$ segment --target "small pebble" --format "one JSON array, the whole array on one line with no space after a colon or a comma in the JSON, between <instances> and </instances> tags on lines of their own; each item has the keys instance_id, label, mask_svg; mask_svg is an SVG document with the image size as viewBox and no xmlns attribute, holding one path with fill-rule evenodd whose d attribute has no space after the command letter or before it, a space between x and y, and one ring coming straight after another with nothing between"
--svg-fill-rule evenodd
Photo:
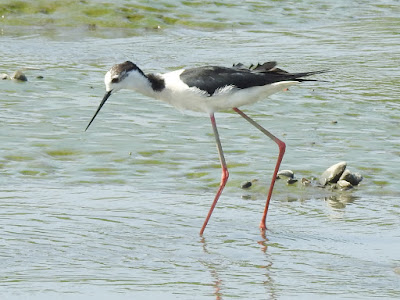
<instances>
[{"instance_id":1,"label":"small pebble","mask_svg":"<svg viewBox=\"0 0 400 300\"><path fill-rule=\"evenodd\" d=\"M280 170L277 175L277 179L280 179L282 177L294 178L294 172L290 170Z\"/></svg>"},{"instance_id":2,"label":"small pebble","mask_svg":"<svg viewBox=\"0 0 400 300\"><path fill-rule=\"evenodd\" d=\"M307 186L311 185L311 181L306 178L302 178L301 181L302 184L306 186Z\"/></svg>"},{"instance_id":3,"label":"small pebble","mask_svg":"<svg viewBox=\"0 0 400 300\"><path fill-rule=\"evenodd\" d=\"M93 31L95 31L97 28L96 24L93 23L91 24L86 25L88 26L88 30Z\"/></svg>"},{"instance_id":4,"label":"small pebble","mask_svg":"<svg viewBox=\"0 0 400 300\"><path fill-rule=\"evenodd\" d=\"M242 195L241 198L245 200L253 200L253 196L251 195Z\"/></svg>"},{"instance_id":5,"label":"small pebble","mask_svg":"<svg viewBox=\"0 0 400 300\"><path fill-rule=\"evenodd\" d=\"M11 77L11 79L21 81L25 81L23 82L27 81L27 78L23 72L19 70L18 70L16 71L15 71Z\"/></svg>"},{"instance_id":6,"label":"small pebble","mask_svg":"<svg viewBox=\"0 0 400 300\"><path fill-rule=\"evenodd\" d=\"M399 275L400 275L400 267L395 267L394 270L395 273Z\"/></svg>"},{"instance_id":7,"label":"small pebble","mask_svg":"<svg viewBox=\"0 0 400 300\"><path fill-rule=\"evenodd\" d=\"M43 79L45 78L41 75L36 76L37 79Z\"/></svg>"},{"instance_id":8,"label":"small pebble","mask_svg":"<svg viewBox=\"0 0 400 300\"><path fill-rule=\"evenodd\" d=\"M257 179L252 179L254 180L244 182L241 184L241 188L245 189L249 188L255 183L259 180Z\"/></svg>"},{"instance_id":9,"label":"small pebble","mask_svg":"<svg viewBox=\"0 0 400 300\"><path fill-rule=\"evenodd\" d=\"M342 190L347 190L353 188L352 184L349 182L345 180L340 180L337 182L337 186Z\"/></svg>"},{"instance_id":10,"label":"small pebble","mask_svg":"<svg viewBox=\"0 0 400 300\"><path fill-rule=\"evenodd\" d=\"M252 182L250 181L248 181L243 183L242 182L241 187L242 189L246 189L251 187L252 186Z\"/></svg>"}]
</instances>

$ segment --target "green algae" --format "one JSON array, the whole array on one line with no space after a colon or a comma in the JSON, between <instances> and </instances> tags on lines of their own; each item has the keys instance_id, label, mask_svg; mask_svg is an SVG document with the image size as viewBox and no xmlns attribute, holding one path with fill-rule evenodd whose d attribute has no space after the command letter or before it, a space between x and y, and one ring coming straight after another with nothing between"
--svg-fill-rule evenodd
<instances>
[{"instance_id":1,"label":"green algae","mask_svg":"<svg viewBox=\"0 0 400 300\"><path fill-rule=\"evenodd\" d=\"M20 161L18 162L25 161L30 161L35 159L32 157L20 155L7 155L6 157L5 155L5 159L12 161Z\"/></svg>"},{"instance_id":2,"label":"green algae","mask_svg":"<svg viewBox=\"0 0 400 300\"><path fill-rule=\"evenodd\" d=\"M35 176L40 174L40 171L30 170L23 170L19 172L21 173L20 174L28 176Z\"/></svg>"},{"instance_id":3,"label":"green algae","mask_svg":"<svg viewBox=\"0 0 400 300\"><path fill-rule=\"evenodd\" d=\"M115 168L103 167L94 167L92 168L87 168L86 171L88 171L100 174L109 175L117 175L119 172L119 170Z\"/></svg>"},{"instance_id":4,"label":"green algae","mask_svg":"<svg viewBox=\"0 0 400 300\"><path fill-rule=\"evenodd\" d=\"M61 149L59 150L50 150L46 151L47 154L51 156L56 158L59 157L64 157L75 156L79 154L79 152L72 150L65 149Z\"/></svg>"},{"instance_id":5,"label":"green algae","mask_svg":"<svg viewBox=\"0 0 400 300\"><path fill-rule=\"evenodd\" d=\"M209 172L190 172L192 173L187 173L185 176L190 179L202 178L202 177L210 175L209 174Z\"/></svg>"},{"instance_id":6,"label":"green algae","mask_svg":"<svg viewBox=\"0 0 400 300\"><path fill-rule=\"evenodd\" d=\"M166 150L156 149L156 150L140 151L139 150L138 154L144 157L149 157L157 154L161 154L165 152L166 152Z\"/></svg>"},{"instance_id":7,"label":"green algae","mask_svg":"<svg viewBox=\"0 0 400 300\"><path fill-rule=\"evenodd\" d=\"M49 25L66 27L89 26L92 28L104 27L109 28L154 28L158 29L177 25L196 28L214 29L225 28L232 26L232 24L218 20L213 21L200 19L200 20L183 8L189 6L193 7L190 2L181 4L180 6L166 2L156 2L151 4L145 3L126 3L122 2L104 3L99 3L92 1L75 0L57 1L46 0L30 1L17 1L7 0L0 4L0 25L35 26L45 26ZM222 3L211 3L217 7ZM204 6L203 2L198 4Z\"/></svg>"}]
</instances>

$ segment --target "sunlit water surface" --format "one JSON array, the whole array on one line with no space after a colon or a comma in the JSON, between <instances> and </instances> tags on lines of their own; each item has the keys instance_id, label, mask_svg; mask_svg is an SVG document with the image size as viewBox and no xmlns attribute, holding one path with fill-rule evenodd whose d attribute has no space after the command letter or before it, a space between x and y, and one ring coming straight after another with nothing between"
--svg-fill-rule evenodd
<instances>
[{"instance_id":1,"label":"sunlit water surface","mask_svg":"<svg viewBox=\"0 0 400 300\"><path fill-rule=\"evenodd\" d=\"M93 298L116 299L210 299L359 298L400 298L400 174L399 13L397 1L379 1L374 4L338 5L324 14L323 1L311 6L305 2L288 11L272 3L274 13L253 3L242 7L214 6L232 25L242 8L245 18L255 17L251 24L218 30L175 26L164 30L103 28L88 32L84 26L75 28L3 26L0 38L1 73L10 73L24 67L29 82L0 81L0 202L0 295L15 299ZM326 81L301 84L243 110L287 143L287 151L281 169L292 169L298 179L317 177L330 165L345 160L350 169L365 176L360 186L351 191L342 192L277 182L269 212L267 237L260 236L258 227L277 154L276 146L233 112L217 113L216 117L231 176L203 237L198 233L220 180L219 161L208 115L178 112L165 104L128 91L122 91L112 96L88 131L84 130L104 93L103 76L112 65L130 59L147 72L160 72L208 64L230 65L237 62L248 64L276 60L282 68L295 72L328 69L332 72L317 76ZM249 190L240 189L241 182L258 178L257 184ZM202 7L205 20L215 21L215 14Z\"/></svg>"}]
</instances>

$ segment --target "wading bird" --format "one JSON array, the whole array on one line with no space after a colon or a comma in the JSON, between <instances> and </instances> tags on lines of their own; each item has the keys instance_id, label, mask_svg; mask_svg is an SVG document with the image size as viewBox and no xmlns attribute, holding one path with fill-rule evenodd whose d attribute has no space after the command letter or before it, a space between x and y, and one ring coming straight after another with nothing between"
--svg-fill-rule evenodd
<instances>
[{"instance_id":1,"label":"wading bird","mask_svg":"<svg viewBox=\"0 0 400 300\"><path fill-rule=\"evenodd\" d=\"M247 68L241 64L237 64L232 67L206 66L187 69L182 69L162 74L146 74L134 63L128 61L115 65L106 73L105 78L106 93L93 117L87 126L87 130L109 97L120 89L130 89L149 97L164 101L179 109L189 110L209 113L219 155L222 171L221 181L218 189L207 216L200 231L202 235L228 179L229 174L218 132L214 113L221 110L232 109L259 130L274 141L279 146L279 153L269 189L266 203L259 227L264 232L266 228L266 218L271 197L279 168L284 155L286 146L284 142L280 140L244 113L238 107L259 101L274 93L284 90L293 85L305 81L316 81L311 79L302 79L308 76L325 72L324 70L311 72L290 73L276 67L276 62L268 62Z\"/></svg>"}]
</instances>

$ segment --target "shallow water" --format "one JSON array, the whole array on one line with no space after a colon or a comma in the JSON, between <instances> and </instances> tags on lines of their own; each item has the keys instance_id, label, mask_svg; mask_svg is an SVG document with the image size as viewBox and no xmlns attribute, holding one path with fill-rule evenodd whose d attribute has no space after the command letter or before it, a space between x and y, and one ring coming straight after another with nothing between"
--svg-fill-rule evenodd
<instances>
[{"instance_id":1,"label":"shallow water","mask_svg":"<svg viewBox=\"0 0 400 300\"><path fill-rule=\"evenodd\" d=\"M98 18L77 20L77 27L57 21L42 27L32 18L33 27L17 26L23 12L5 16L0 35L1 74L24 68L29 82L0 81L0 186L0 226L2 233L0 240L0 295L10 298L114 298L213 299L241 298L248 299L324 298L400 298L399 169L400 165L399 42L399 9L396 1L360 2L295 2L247 2L240 6L196 3L195 8L182 2L164 12L164 16L186 15L187 23L144 22L132 28L91 26ZM180 67L210 64L255 63L276 59L282 68L295 72L328 69L332 72L317 76L327 82L306 83L242 109L288 144L281 169L293 169L298 178L318 176L329 166L340 161L347 161L349 169L361 173L365 180L353 191L341 192L287 185L282 181L277 182L269 212L267 238L259 235L258 226L277 153L276 145L269 141L233 112L217 113L216 117L231 176L203 237L198 233L218 185L220 176L218 157L208 117L197 113L181 113L165 104L128 91L121 91L110 99L88 131L83 131L104 94L103 75L112 65L130 59L147 72L163 72ZM258 178L257 185L248 190L240 189L241 182ZM66 9L50 16L70 16L72 11ZM100 20L109 22L116 16L110 15ZM223 25L209 27L210 22Z\"/></svg>"}]
</instances>

